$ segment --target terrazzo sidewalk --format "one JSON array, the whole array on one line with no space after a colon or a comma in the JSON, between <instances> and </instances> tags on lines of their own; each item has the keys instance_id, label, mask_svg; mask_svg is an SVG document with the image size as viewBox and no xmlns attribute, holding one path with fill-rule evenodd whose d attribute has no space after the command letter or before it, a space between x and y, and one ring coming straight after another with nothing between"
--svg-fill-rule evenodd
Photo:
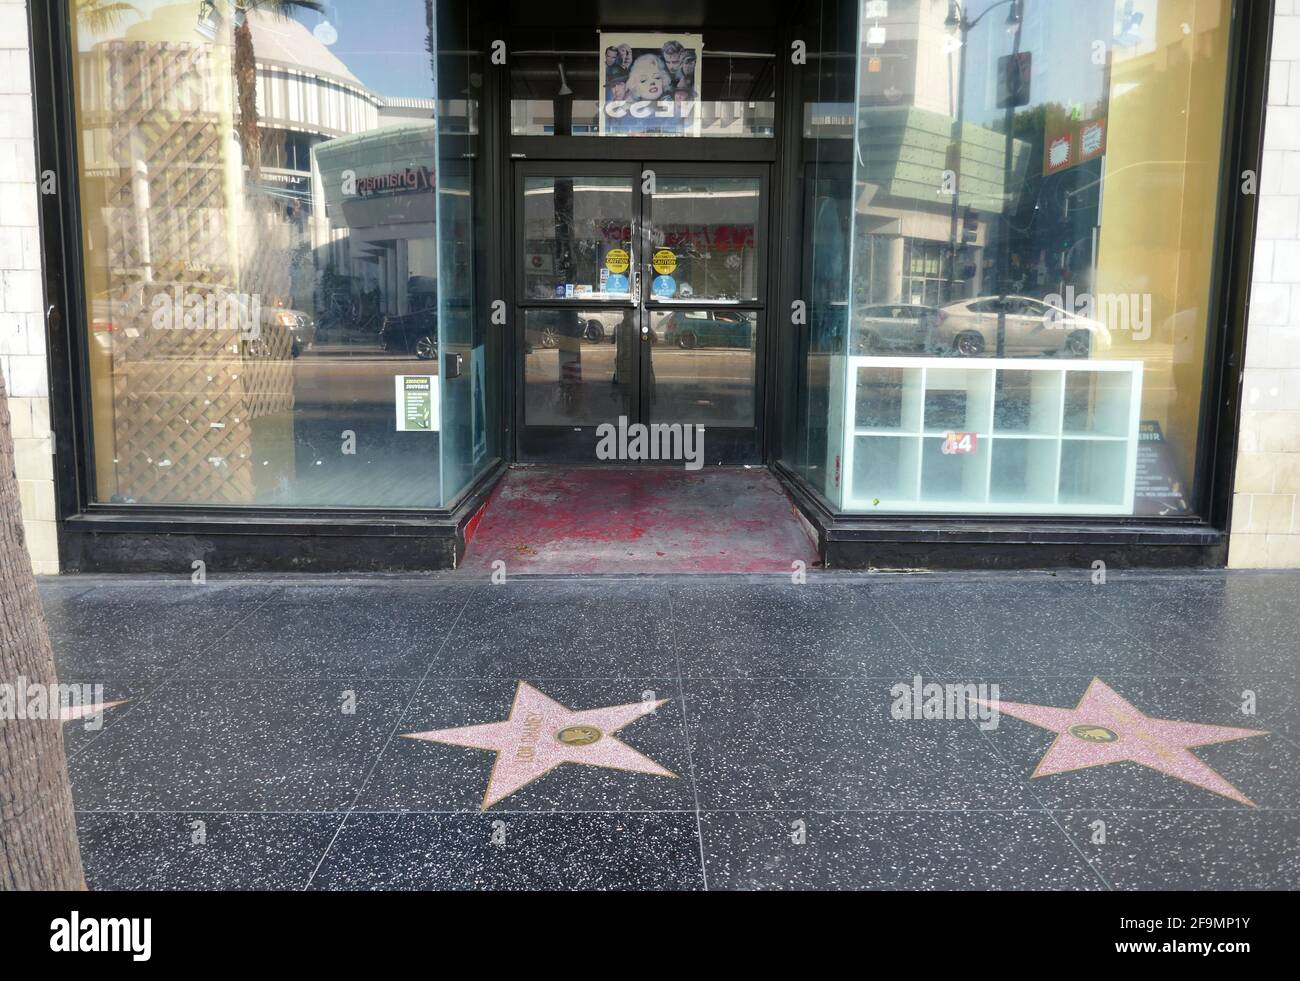
<instances>
[{"instance_id":1,"label":"terrazzo sidewalk","mask_svg":"<svg viewBox=\"0 0 1300 981\"><path fill-rule=\"evenodd\" d=\"M65 732L85 864L92 889L550 888L1275 889L1300 883L1300 684L1297 680L1300 573L1111 574L1103 587L1078 573L892 576L810 573L805 585L784 576L521 578L496 586L483 576L181 580L75 576L40 581L61 681L101 683L108 708L98 730L70 720ZM929 683L981 686L1020 708L997 719L899 717L899 690ZM1042 727L1079 704L1096 679L1118 698L1085 703L1087 726ZM1189 729L1150 720L1252 731L1247 737L1175 745ZM1146 762L1105 762L1093 754L1141 742ZM1035 776L1050 751L1070 768Z\"/></svg>"}]
</instances>

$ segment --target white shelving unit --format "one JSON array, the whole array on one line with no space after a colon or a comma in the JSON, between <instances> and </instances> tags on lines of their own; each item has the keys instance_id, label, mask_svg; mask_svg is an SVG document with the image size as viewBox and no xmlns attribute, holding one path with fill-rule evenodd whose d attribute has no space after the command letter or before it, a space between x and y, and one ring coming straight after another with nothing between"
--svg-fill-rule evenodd
<instances>
[{"instance_id":1,"label":"white shelving unit","mask_svg":"<svg viewBox=\"0 0 1300 981\"><path fill-rule=\"evenodd\" d=\"M843 427L831 436L831 454L842 448L842 460L831 460L832 472L841 474L843 510L861 512L929 512L1100 515L1125 515L1133 513L1143 366L1140 361L847 357L846 372L832 371L834 422ZM974 434L974 452L944 455L943 446L948 433Z\"/></svg>"}]
</instances>

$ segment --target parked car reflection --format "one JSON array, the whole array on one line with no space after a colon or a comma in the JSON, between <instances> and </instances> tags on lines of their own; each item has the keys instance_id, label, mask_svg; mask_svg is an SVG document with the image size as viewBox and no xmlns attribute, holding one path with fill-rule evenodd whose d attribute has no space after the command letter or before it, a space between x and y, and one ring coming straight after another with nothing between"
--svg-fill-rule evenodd
<instances>
[{"instance_id":1,"label":"parked car reflection","mask_svg":"<svg viewBox=\"0 0 1300 981\"><path fill-rule=\"evenodd\" d=\"M525 336L526 352L531 353L535 348L551 349L559 347L577 348L583 340L588 326L582 315L576 311L567 309L544 309L531 312L527 320Z\"/></svg>"},{"instance_id":2,"label":"parked car reflection","mask_svg":"<svg viewBox=\"0 0 1300 981\"><path fill-rule=\"evenodd\" d=\"M751 348L753 340L753 323L750 315L742 312L727 311L677 310L667 315L664 330L664 341L686 350L692 350L700 347Z\"/></svg>"},{"instance_id":3,"label":"parked car reflection","mask_svg":"<svg viewBox=\"0 0 1300 981\"><path fill-rule=\"evenodd\" d=\"M385 351L412 355L420 360L432 360L437 358L438 340L437 299L436 282L429 276L409 276L407 287L409 310L406 314L390 314L383 317L379 331L380 340Z\"/></svg>"},{"instance_id":4,"label":"parked car reflection","mask_svg":"<svg viewBox=\"0 0 1300 981\"><path fill-rule=\"evenodd\" d=\"M431 360L437 358L437 316L436 307L431 306L402 315L389 315L384 318L380 333L380 338L385 351L410 354L420 360Z\"/></svg>"},{"instance_id":5,"label":"parked car reflection","mask_svg":"<svg viewBox=\"0 0 1300 981\"><path fill-rule=\"evenodd\" d=\"M865 355L886 352L935 352L938 309L926 305L894 303L867 306L857 314L854 327L854 354Z\"/></svg>"},{"instance_id":6,"label":"parked car reflection","mask_svg":"<svg viewBox=\"0 0 1300 981\"><path fill-rule=\"evenodd\" d=\"M1025 296L986 296L957 301L939 309L935 334L937 345L964 357L996 356L998 352L999 314L1005 310L1004 355L1010 357L1039 356L1088 357L1092 352L1109 348L1110 334L1102 323Z\"/></svg>"},{"instance_id":7,"label":"parked car reflection","mask_svg":"<svg viewBox=\"0 0 1300 981\"><path fill-rule=\"evenodd\" d=\"M289 336L289 350L291 357L296 358L313 347L316 335L316 321L311 315L300 310L281 308L274 308L263 311L262 319L263 333L271 340L276 332L287 332ZM278 350L280 345L268 344L268 350Z\"/></svg>"},{"instance_id":8,"label":"parked car reflection","mask_svg":"<svg viewBox=\"0 0 1300 981\"><path fill-rule=\"evenodd\" d=\"M617 333L625 318L625 311L621 309L596 309L592 310L577 311L577 316L583 324L583 338L590 343L615 342Z\"/></svg>"}]
</instances>

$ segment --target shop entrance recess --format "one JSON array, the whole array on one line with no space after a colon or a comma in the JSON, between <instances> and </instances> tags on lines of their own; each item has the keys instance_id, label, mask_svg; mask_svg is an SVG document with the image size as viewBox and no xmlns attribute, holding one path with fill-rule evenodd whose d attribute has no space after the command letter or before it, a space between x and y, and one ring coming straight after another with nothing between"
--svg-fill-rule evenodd
<instances>
[{"instance_id":1,"label":"shop entrance recess","mask_svg":"<svg viewBox=\"0 0 1300 981\"><path fill-rule=\"evenodd\" d=\"M763 338L767 325L768 165L758 164L521 161L515 164L515 296L518 460L528 463L639 463L623 453L642 426L704 427L702 461L710 466L761 462L760 421ZM619 431L620 456L598 451L605 423Z\"/></svg>"}]
</instances>

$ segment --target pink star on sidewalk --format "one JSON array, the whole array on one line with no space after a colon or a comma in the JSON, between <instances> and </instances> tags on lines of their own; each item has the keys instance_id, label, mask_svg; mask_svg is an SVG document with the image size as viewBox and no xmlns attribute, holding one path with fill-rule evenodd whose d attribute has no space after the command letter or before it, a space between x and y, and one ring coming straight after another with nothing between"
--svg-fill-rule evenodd
<instances>
[{"instance_id":1,"label":"pink star on sidewalk","mask_svg":"<svg viewBox=\"0 0 1300 981\"><path fill-rule=\"evenodd\" d=\"M485 810L565 762L670 777L677 776L613 736L615 732L666 703L668 699L577 711L569 710L527 683L519 681L509 718L503 721L403 735L404 737L496 752L497 756L481 808Z\"/></svg>"},{"instance_id":2,"label":"pink star on sidewalk","mask_svg":"<svg viewBox=\"0 0 1300 981\"><path fill-rule=\"evenodd\" d=\"M1256 806L1220 775L1190 752L1191 748L1246 738L1267 733L1257 730L1157 719L1145 715L1098 678L1093 679L1075 709L976 699L978 703L1058 734L1032 776L1039 777L1123 761L1135 762L1242 803Z\"/></svg>"}]
</instances>

